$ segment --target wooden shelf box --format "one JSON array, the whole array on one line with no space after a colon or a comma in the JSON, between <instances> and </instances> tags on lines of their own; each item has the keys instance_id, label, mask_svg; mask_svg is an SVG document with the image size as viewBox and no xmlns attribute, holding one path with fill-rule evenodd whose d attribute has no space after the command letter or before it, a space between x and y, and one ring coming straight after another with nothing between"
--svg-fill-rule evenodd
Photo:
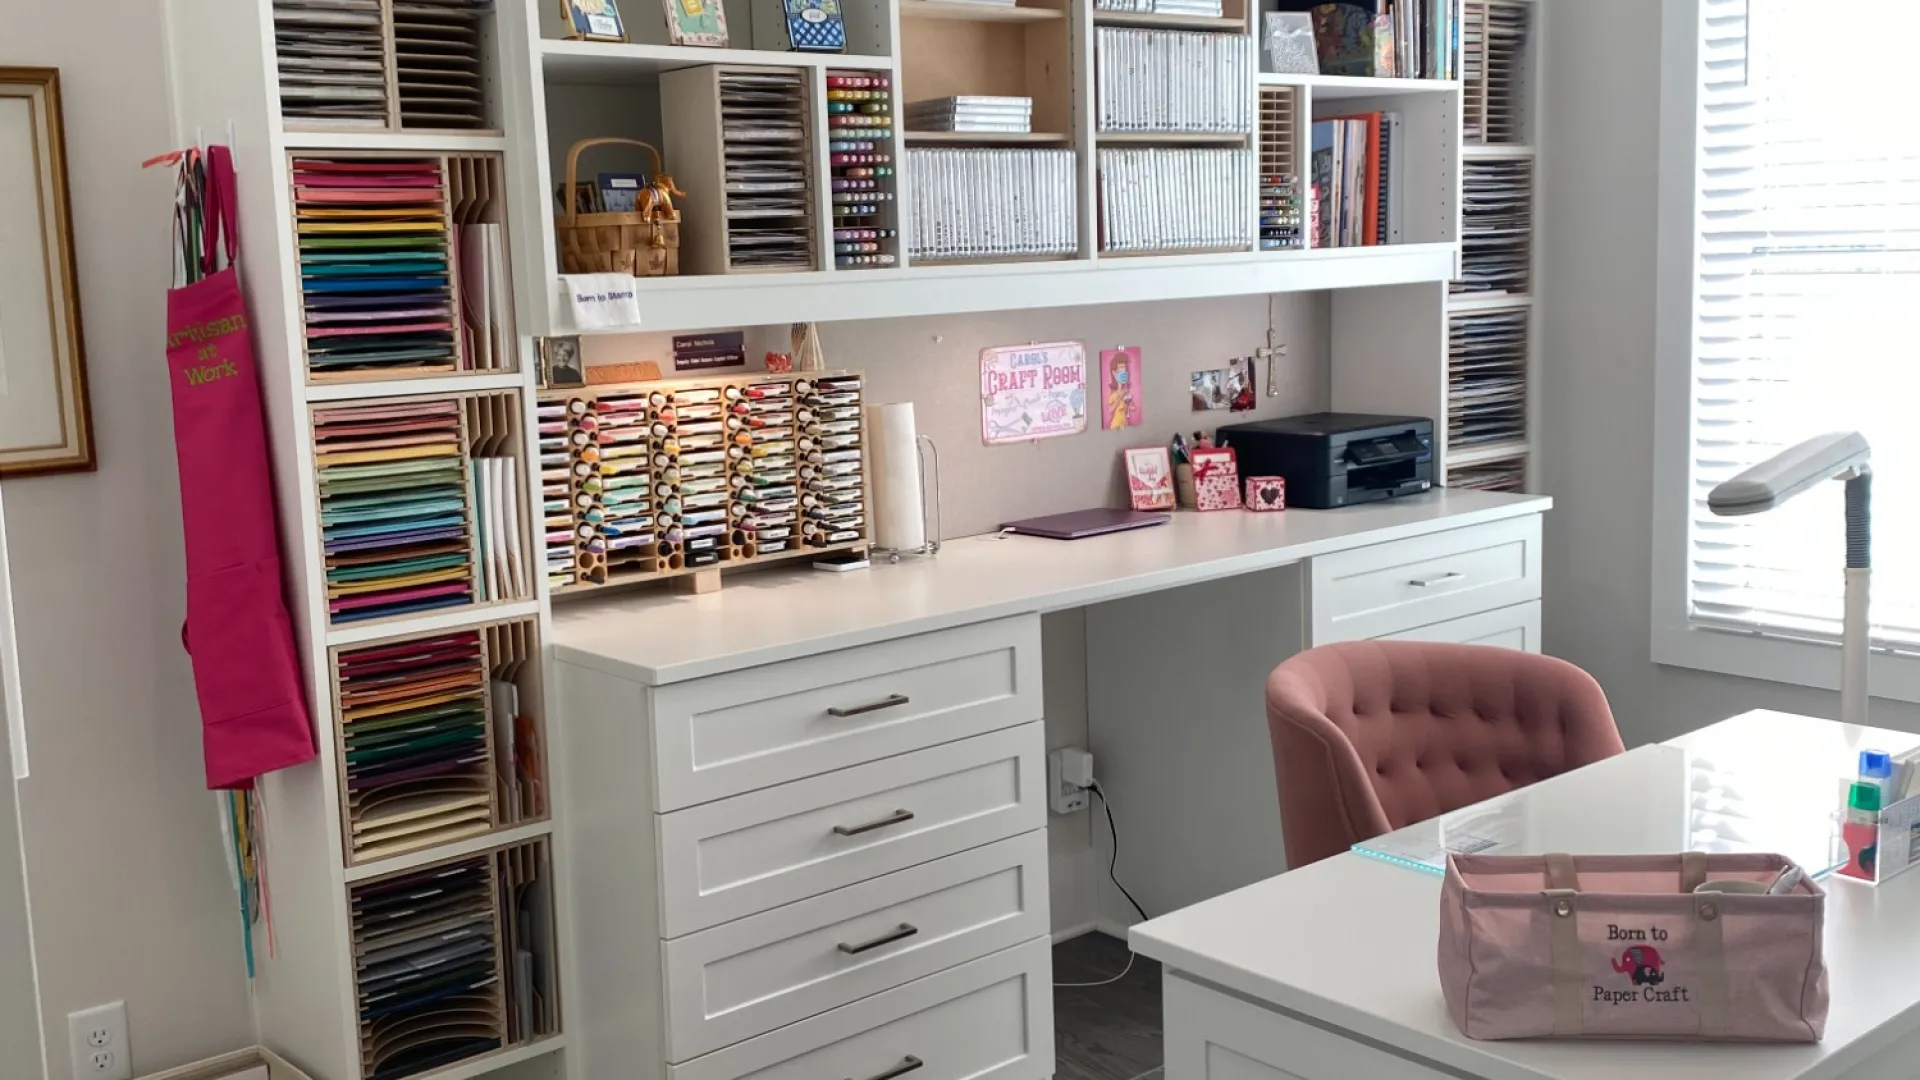
<instances>
[{"instance_id":1,"label":"wooden shelf box","mask_svg":"<svg viewBox=\"0 0 1920 1080\"><path fill-rule=\"evenodd\" d=\"M1466 141L1471 144L1504 145L1532 144L1532 24L1535 16L1533 0L1464 0L1462 15L1462 70L1465 100L1463 121Z\"/></svg>"},{"instance_id":2,"label":"wooden shelf box","mask_svg":"<svg viewBox=\"0 0 1920 1080\"><path fill-rule=\"evenodd\" d=\"M901 84L896 115L904 116L910 103L954 96L994 96L1031 98L1031 131L1070 133L1077 131L1073 77L1072 19L1066 18L1066 0L1006 8L990 4L976 4L983 16L989 13L1002 17L971 19L911 17L909 4L925 0L902 0ZM1004 18L1008 12L1018 13L1017 19ZM964 6L947 3L944 9Z\"/></svg>"},{"instance_id":3,"label":"wooden shelf box","mask_svg":"<svg viewBox=\"0 0 1920 1080\"><path fill-rule=\"evenodd\" d=\"M544 715L537 621L522 619L384 640L332 650L334 713L344 852L354 866L479 837L547 818Z\"/></svg>"},{"instance_id":4,"label":"wooden shelf box","mask_svg":"<svg viewBox=\"0 0 1920 1080\"><path fill-rule=\"evenodd\" d=\"M321 154L296 152L289 155L295 242L301 285L300 329L308 381L327 383L510 372L518 369L504 163L498 154Z\"/></svg>"},{"instance_id":5,"label":"wooden shelf box","mask_svg":"<svg viewBox=\"0 0 1920 1080\"><path fill-rule=\"evenodd\" d=\"M273 6L276 56L283 122L288 130L443 131L499 131L501 110L491 73L498 67L493 0L413 5L387 0L283 0Z\"/></svg>"},{"instance_id":6,"label":"wooden shelf box","mask_svg":"<svg viewBox=\"0 0 1920 1080\"><path fill-rule=\"evenodd\" d=\"M530 512L518 391L349 401L314 406L312 440L329 622L336 627L402 619L426 613L532 600Z\"/></svg>"},{"instance_id":7,"label":"wooden shelf box","mask_svg":"<svg viewBox=\"0 0 1920 1080\"><path fill-rule=\"evenodd\" d=\"M673 156L675 175L689 195L683 212L681 266L684 273L713 274L792 272L822 268L821 253L826 244L817 159L815 71L802 68L706 65L665 72L661 76L663 135Z\"/></svg>"},{"instance_id":8,"label":"wooden shelf box","mask_svg":"<svg viewBox=\"0 0 1920 1080\"><path fill-rule=\"evenodd\" d=\"M559 990L552 869L545 839L447 860L354 884L348 891L354 986L359 1012L360 1077L364 1080L411 1077L527 1045L559 1034Z\"/></svg>"}]
</instances>

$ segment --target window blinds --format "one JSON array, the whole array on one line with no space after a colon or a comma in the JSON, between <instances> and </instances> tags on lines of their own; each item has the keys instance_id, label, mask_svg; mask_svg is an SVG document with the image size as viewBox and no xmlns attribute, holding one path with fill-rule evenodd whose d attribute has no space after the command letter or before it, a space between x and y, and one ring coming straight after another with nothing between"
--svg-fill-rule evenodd
<instances>
[{"instance_id":1,"label":"window blinds","mask_svg":"<svg viewBox=\"0 0 1920 1080\"><path fill-rule=\"evenodd\" d=\"M1829 484L1768 515L1715 519L1706 506L1711 487L1787 445L1823 431L1861 429L1873 444L1875 476L1873 624L1879 644L1920 652L1920 128L1900 103L1911 100L1911 74L1863 41L1911 41L1920 24L1920 5L1877 5L1861 19L1834 17L1798 0L1703 0L1696 223L1693 395L1691 412L1690 615L1695 624L1803 638L1837 639L1842 605L1843 527L1840 484Z\"/></svg>"}]
</instances>

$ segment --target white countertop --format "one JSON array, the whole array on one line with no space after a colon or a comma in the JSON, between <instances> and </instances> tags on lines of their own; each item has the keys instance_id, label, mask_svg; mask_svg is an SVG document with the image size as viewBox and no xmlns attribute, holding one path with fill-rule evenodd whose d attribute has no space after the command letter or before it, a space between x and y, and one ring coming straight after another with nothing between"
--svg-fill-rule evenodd
<instances>
[{"instance_id":1,"label":"white countertop","mask_svg":"<svg viewBox=\"0 0 1920 1080\"><path fill-rule=\"evenodd\" d=\"M1549 510L1552 499L1537 496L1438 490L1424 495L1333 511L1176 513L1170 525L1069 542L1023 537L975 537L949 541L938 556L889 565L877 559L873 570L832 575L809 568L775 569L727 577L722 590L702 596L647 591L555 604L553 631L557 659L656 686L880 640L1017 614L1055 611L1294 563L1312 556L1532 514Z\"/></svg>"},{"instance_id":2,"label":"white countertop","mask_svg":"<svg viewBox=\"0 0 1920 1080\"><path fill-rule=\"evenodd\" d=\"M1531 1041L1477 1042L1461 1035L1446 1010L1438 979L1436 955L1441 878L1350 852L1139 925L1130 931L1131 948L1180 972L1489 1080L1824 1080L1842 1077L1920 1026L1920 869L1876 887L1838 878L1828 878L1825 939L1831 1001L1825 1039L1817 1044L1775 1046L1662 1042ZM1739 773L1756 768L1803 769L1806 762L1839 760L1862 745L1912 745L1914 736L1849 728L1827 721L1765 712L1746 714L1667 744ZM1541 805L1559 810L1539 820L1565 838L1554 850L1584 851L1579 834L1597 806L1617 811L1663 794L1635 786L1634 772L1647 771L1650 788L1690 774L1662 768L1664 757L1651 747L1530 787Z\"/></svg>"}]
</instances>

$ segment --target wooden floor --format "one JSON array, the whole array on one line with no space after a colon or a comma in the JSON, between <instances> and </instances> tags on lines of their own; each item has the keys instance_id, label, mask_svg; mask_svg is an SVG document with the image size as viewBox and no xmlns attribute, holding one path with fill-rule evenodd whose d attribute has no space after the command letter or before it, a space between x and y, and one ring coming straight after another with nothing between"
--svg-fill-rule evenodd
<instances>
[{"instance_id":1,"label":"wooden floor","mask_svg":"<svg viewBox=\"0 0 1920 1080\"><path fill-rule=\"evenodd\" d=\"M1141 956L1124 979L1106 986L1082 988L1055 987L1054 994L1057 1063L1054 1080L1159 1080L1159 1067L1163 1064L1161 979L1158 964ZM1053 950L1053 976L1056 983L1104 982L1123 971L1131 954L1122 941L1095 933L1057 945Z\"/></svg>"}]
</instances>

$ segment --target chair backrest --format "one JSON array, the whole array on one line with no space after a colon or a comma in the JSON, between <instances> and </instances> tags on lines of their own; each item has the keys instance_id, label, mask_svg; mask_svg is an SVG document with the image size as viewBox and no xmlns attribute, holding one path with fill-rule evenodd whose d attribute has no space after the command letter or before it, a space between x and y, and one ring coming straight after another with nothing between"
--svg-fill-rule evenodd
<instances>
[{"instance_id":1,"label":"chair backrest","mask_svg":"<svg viewBox=\"0 0 1920 1080\"><path fill-rule=\"evenodd\" d=\"M1352 642L1313 649L1285 661L1269 677L1266 695L1288 864L1291 869L1340 853L1355 843L1620 753L1624 748L1603 692L1587 672L1558 659L1495 647L1407 642Z\"/></svg>"}]
</instances>

